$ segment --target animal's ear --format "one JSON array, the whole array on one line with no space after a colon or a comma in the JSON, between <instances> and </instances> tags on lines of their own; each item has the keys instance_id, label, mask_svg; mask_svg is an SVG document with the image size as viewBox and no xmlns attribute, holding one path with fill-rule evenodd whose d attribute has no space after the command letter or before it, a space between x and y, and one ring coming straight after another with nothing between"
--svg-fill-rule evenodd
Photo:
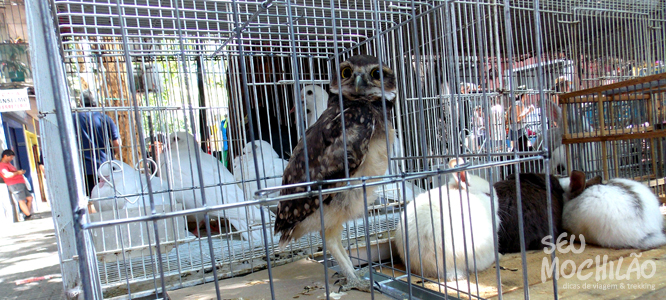
<instances>
[{"instance_id":1,"label":"animal's ear","mask_svg":"<svg viewBox=\"0 0 666 300\"><path fill-rule=\"evenodd\" d=\"M556 173L559 174L564 174L566 171L566 166L562 164L558 164L556 168Z\"/></svg>"},{"instance_id":2,"label":"animal's ear","mask_svg":"<svg viewBox=\"0 0 666 300\"><path fill-rule=\"evenodd\" d=\"M457 181L461 188L466 189L469 185L469 183L467 179L466 172L462 171L464 172L459 172L454 174L454 176L457 180Z\"/></svg>"},{"instance_id":3,"label":"animal's ear","mask_svg":"<svg viewBox=\"0 0 666 300\"><path fill-rule=\"evenodd\" d=\"M585 188L587 188L594 185L602 184L602 178L601 176L597 176L589 180L585 183Z\"/></svg>"},{"instance_id":4,"label":"animal's ear","mask_svg":"<svg viewBox=\"0 0 666 300\"><path fill-rule=\"evenodd\" d=\"M465 162L463 158L454 158L450 160L448 164L449 168L454 168L459 165L464 164Z\"/></svg>"},{"instance_id":5,"label":"animal's ear","mask_svg":"<svg viewBox=\"0 0 666 300\"><path fill-rule=\"evenodd\" d=\"M570 180L570 193L573 195L577 195L581 193L585 188L586 183L585 180L585 173L575 170L571 173Z\"/></svg>"},{"instance_id":6,"label":"animal's ear","mask_svg":"<svg viewBox=\"0 0 666 300\"><path fill-rule=\"evenodd\" d=\"M466 172L462 171L464 172L457 172L453 174L453 176L460 187L464 189L465 188L469 185L469 183L467 179ZM460 158L454 158L450 160L448 164L450 169L451 168L455 168L457 166L465 163L464 159Z\"/></svg>"}]
</instances>

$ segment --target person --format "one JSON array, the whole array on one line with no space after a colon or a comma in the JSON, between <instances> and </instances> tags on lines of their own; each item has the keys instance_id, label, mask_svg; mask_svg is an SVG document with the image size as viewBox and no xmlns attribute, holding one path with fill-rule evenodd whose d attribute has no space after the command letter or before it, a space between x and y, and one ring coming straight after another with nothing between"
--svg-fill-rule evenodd
<instances>
[{"instance_id":1,"label":"person","mask_svg":"<svg viewBox=\"0 0 666 300\"><path fill-rule=\"evenodd\" d=\"M564 76L557 77L552 88L551 89L558 93L567 93L571 91L572 89L572 82Z\"/></svg>"},{"instance_id":2,"label":"person","mask_svg":"<svg viewBox=\"0 0 666 300\"><path fill-rule=\"evenodd\" d=\"M526 143L525 144L526 139L524 130L527 124L524 119L528 115L534 111L534 105L527 104L527 98L525 93L523 93L518 96L520 100L516 100L515 103L516 115L515 122L512 114L510 110L508 111L510 123L510 130L509 130L511 142L510 145L510 150L513 150L515 146L519 146L518 151L525 151ZM524 140L517 145L515 143L521 140Z\"/></svg>"},{"instance_id":3,"label":"person","mask_svg":"<svg viewBox=\"0 0 666 300\"><path fill-rule=\"evenodd\" d=\"M10 192L15 195L18 200L20 210L24 216L24 220L29 220L32 216L31 212L32 210L32 202L33 198L31 193L28 191L23 174L27 171L23 170L17 170L11 163L16 155L12 149L7 149L2 152L0 162L0 178L1 176L7 185Z\"/></svg>"},{"instance_id":4,"label":"person","mask_svg":"<svg viewBox=\"0 0 666 300\"><path fill-rule=\"evenodd\" d=\"M484 113L481 107L477 106L474 110L474 114L473 121L475 135L477 139L477 147L482 147L484 143L485 140L486 130L484 123Z\"/></svg>"},{"instance_id":5,"label":"person","mask_svg":"<svg viewBox=\"0 0 666 300\"><path fill-rule=\"evenodd\" d=\"M476 113L472 108L474 104L479 98L473 95L458 98L458 106L455 108L459 114L459 115L462 120L462 126L461 131L469 130L470 132L474 132L475 128L474 127L475 123ZM478 85L468 82L461 82L460 85L460 94L475 94L479 92ZM478 149L479 145L475 145L474 149Z\"/></svg>"},{"instance_id":6,"label":"person","mask_svg":"<svg viewBox=\"0 0 666 300\"><path fill-rule=\"evenodd\" d=\"M85 111L87 112L78 112L73 114L75 130L81 151L84 168L85 191L88 197L97 182L95 173L102 163L113 158L114 154L118 154L121 144L119 132L117 127L111 117L100 112ZM97 107L97 101L90 91L86 90L82 94L83 107Z\"/></svg>"},{"instance_id":7,"label":"person","mask_svg":"<svg viewBox=\"0 0 666 300\"><path fill-rule=\"evenodd\" d=\"M502 104L502 98L496 98L493 105L491 106L490 121L490 131L489 135L493 140L493 147L494 151L499 151L505 147L506 143L506 136L505 125L506 121L505 116L504 107Z\"/></svg>"},{"instance_id":8,"label":"person","mask_svg":"<svg viewBox=\"0 0 666 300\"><path fill-rule=\"evenodd\" d=\"M156 171L157 177L162 177L160 167L162 163L162 159L164 159L163 154L165 150L165 145L168 139L165 133L157 132L151 137L146 138L146 144L148 145L147 154L148 158L152 159L156 163L148 165L151 174Z\"/></svg>"},{"instance_id":9,"label":"person","mask_svg":"<svg viewBox=\"0 0 666 300\"><path fill-rule=\"evenodd\" d=\"M39 165L40 170L42 174L45 174L45 170L44 166L43 157L42 153L40 152L38 165Z\"/></svg>"},{"instance_id":10,"label":"person","mask_svg":"<svg viewBox=\"0 0 666 300\"><path fill-rule=\"evenodd\" d=\"M555 79L554 85L550 89L554 91L552 99L556 104L560 105L559 100L559 94L563 93L567 93L571 91L572 89L572 82L564 76L561 76Z\"/></svg>"},{"instance_id":11,"label":"person","mask_svg":"<svg viewBox=\"0 0 666 300\"><path fill-rule=\"evenodd\" d=\"M478 92L479 88L477 84L466 82L462 82L464 83L460 83L460 93L463 94L467 94L474 93Z\"/></svg>"}]
</instances>

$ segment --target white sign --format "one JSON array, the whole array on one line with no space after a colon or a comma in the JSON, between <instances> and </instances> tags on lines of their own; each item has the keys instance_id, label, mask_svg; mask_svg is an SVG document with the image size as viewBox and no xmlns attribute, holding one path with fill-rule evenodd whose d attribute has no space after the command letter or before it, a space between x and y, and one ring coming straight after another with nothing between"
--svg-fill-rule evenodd
<instances>
[{"instance_id":1,"label":"white sign","mask_svg":"<svg viewBox=\"0 0 666 300\"><path fill-rule=\"evenodd\" d=\"M19 111L30 110L30 102L28 96L27 89L18 89L0 90L0 112Z\"/></svg>"}]
</instances>

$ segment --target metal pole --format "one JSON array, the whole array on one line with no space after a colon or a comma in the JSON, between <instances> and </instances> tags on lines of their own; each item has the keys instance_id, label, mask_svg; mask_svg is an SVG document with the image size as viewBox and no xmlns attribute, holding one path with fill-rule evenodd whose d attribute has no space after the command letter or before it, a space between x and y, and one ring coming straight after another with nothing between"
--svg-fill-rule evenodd
<instances>
[{"instance_id":1,"label":"metal pole","mask_svg":"<svg viewBox=\"0 0 666 300\"><path fill-rule=\"evenodd\" d=\"M549 233L554 239L554 224L552 206L550 168L550 159L551 155L550 144L551 138L549 134L548 124L544 121L547 120L546 115L550 116L552 107L546 104L547 99L544 91L545 81L544 67L542 61L543 52L540 7L539 0L535 0L533 5L534 17L536 61L537 63L537 78L540 104L541 108L541 129L544 137L543 150L545 157L544 161L547 208ZM552 279L554 300L558 300L558 292L557 277L553 269ZM551 261L556 261L556 254L554 250L551 254ZM560 123L558 126L562 126Z\"/></svg>"},{"instance_id":2,"label":"metal pole","mask_svg":"<svg viewBox=\"0 0 666 300\"><path fill-rule=\"evenodd\" d=\"M77 204L83 196L83 192L79 185L82 181L79 154L76 150L73 122L70 113L71 109L66 84L62 62L48 1L25 0L30 40L33 78L36 89L37 104L41 115L40 124L46 167L46 176L48 181L56 236L58 244L64 292L69 299L76 299L80 294L80 287L83 292L83 298L90 299L94 297L91 283L93 279L90 275L82 226L86 211Z\"/></svg>"}]
</instances>

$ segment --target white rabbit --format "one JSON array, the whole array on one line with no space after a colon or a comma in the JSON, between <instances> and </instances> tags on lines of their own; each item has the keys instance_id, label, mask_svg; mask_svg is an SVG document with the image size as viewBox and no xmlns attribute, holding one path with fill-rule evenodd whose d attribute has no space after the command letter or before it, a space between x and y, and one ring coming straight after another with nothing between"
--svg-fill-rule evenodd
<instances>
[{"instance_id":1,"label":"white rabbit","mask_svg":"<svg viewBox=\"0 0 666 300\"><path fill-rule=\"evenodd\" d=\"M494 251L493 211L491 207L491 191L489 183L480 177L460 172L453 175L447 186L435 188L418 196L413 202L407 205L406 210L408 222L408 244L403 237L404 231L402 223L396 233L395 240L400 257L406 264L405 251L405 246L409 247L410 264L412 273L432 277L439 276L448 280L466 277L467 271L474 272L476 258L476 270L480 271L491 266L495 260ZM497 214L498 202L497 195L493 187L492 192L495 211L495 230L500 228L500 220ZM444 228L444 244L442 240L442 228ZM449 165L455 165L456 161L452 160ZM471 208L471 231L470 228L470 213Z\"/></svg>"},{"instance_id":2,"label":"white rabbit","mask_svg":"<svg viewBox=\"0 0 666 300\"><path fill-rule=\"evenodd\" d=\"M650 249L666 244L666 236L663 231L663 218L660 212L658 199L648 187L639 182L618 178L609 180L606 184L601 183L601 178L597 177L585 182L585 173L578 171L573 171L570 177L568 186L563 186L566 192L563 213L563 227L571 234L577 235L582 234L587 242L604 247Z\"/></svg>"}]
</instances>

